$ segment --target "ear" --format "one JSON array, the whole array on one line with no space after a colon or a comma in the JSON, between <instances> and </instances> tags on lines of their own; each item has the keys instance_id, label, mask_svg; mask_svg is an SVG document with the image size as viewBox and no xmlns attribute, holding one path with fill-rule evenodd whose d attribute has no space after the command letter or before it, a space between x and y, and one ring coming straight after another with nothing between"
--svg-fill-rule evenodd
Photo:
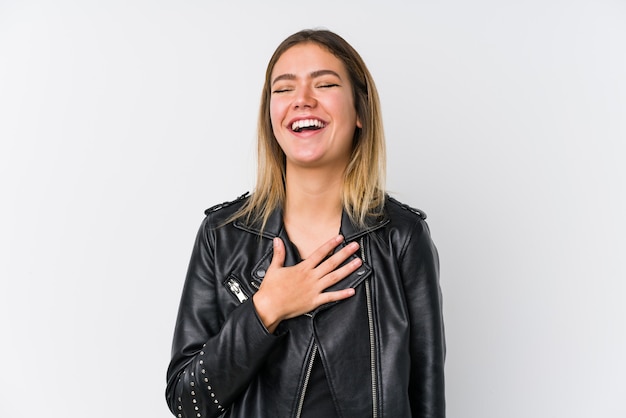
<instances>
[{"instance_id":1,"label":"ear","mask_svg":"<svg viewBox=\"0 0 626 418\"><path fill-rule=\"evenodd\" d=\"M357 115L356 124L357 127L361 129L362 128L362 124L360 118L361 117Z\"/></svg>"}]
</instances>

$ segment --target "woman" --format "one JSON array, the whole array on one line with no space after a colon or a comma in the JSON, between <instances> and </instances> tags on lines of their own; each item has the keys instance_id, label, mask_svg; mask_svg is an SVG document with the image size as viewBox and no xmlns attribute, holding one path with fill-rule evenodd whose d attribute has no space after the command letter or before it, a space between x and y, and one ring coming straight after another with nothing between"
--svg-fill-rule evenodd
<instances>
[{"instance_id":1,"label":"woman","mask_svg":"<svg viewBox=\"0 0 626 418\"><path fill-rule=\"evenodd\" d=\"M437 254L424 219L425 215L384 195L384 143L378 96L371 75L357 52L339 36L326 30L305 30L288 37L276 50L268 65L260 110L257 184L254 194L208 209L192 254L176 326L166 396L171 411L178 417L445 417L443 368L445 353Z\"/></svg>"}]
</instances>

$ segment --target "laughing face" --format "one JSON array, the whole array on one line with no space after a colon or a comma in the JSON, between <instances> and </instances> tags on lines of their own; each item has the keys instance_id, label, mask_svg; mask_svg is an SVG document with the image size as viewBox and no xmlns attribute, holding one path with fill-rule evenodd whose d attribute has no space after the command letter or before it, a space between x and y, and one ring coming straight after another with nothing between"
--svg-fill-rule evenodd
<instances>
[{"instance_id":1,"label":"laughing face","mask_svg":"<svg viewBox=\"0 0 626 418\"><path fill-rule=\"evenodd\" d=\"M310 167L326 167L343 170L349 161L355 129L362 126L355 109L352 88L348 74L343 63L329 51L314 43L303 43L294 46L285 51L275 64L271 77L270 116L274 135L286 156L287 166Z\"/></svg>"}]
</instances>

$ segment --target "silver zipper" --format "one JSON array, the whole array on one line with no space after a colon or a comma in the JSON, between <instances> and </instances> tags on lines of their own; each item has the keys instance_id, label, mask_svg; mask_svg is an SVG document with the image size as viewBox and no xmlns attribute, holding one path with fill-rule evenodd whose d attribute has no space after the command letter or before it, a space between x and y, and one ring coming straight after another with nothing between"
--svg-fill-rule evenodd
<instances>
[{"instance_id":1,"label":"silver zipper","mask_svg":"<svg viewBox=\"0 0 626 418\"><path fill-rule=\"evenodd\" d=\"M245 302L248 298L242 289L240 284L233 278L229 278L226 284L230 290L235 296L239 301L241 303Z\"/></svg>"},{"instance_id":2,"label":"silver zipper","mask_svg":"<svg viewBox=\"0 0 626 418\"><path fill-rule=\"evenodd\" d=\"M375 338L374 331L374 324L370 284L369 279L365 279L365 284L367 307L369 331L370 343L371 374L372 402L372 418L378 418L377 395L377 386L376 363ZM363 238L360 239L361 257L364 263L365 261L365 252L363 242Z\"/></svg>"},{"instance_id":3,"label":"silver zipper","mask_svg":"<svg viewBox=\"0 0 626 418\"><path fill-rule=\"evenodd\" d=\"M374 333L374 326L372 305L370 285L368 280L365 280L368 318L370 342L371 372L372 382L372 409L373 413L372 418L378 418L377 395L376 360L375 354ZM309 362L306 370L304 382L297 409L295 418L300 418L308 385L318 348L317 344L314 343ZM360 239L361 257L364 263L366 260L363 242L363 238Z\"/></svg>"},{"instance_id":4,"label":"silver zipper","mask_svg":"<svg viewBox=\"0 0 626 418\"><path fill-rule=\"evenodd\" d=\"M310 359L307 368L303 385L302 392L300 397L298 406L296 414L296 418L300 418L308 385L312 370L318 347L316 343L314 343Z\"/></svg>"}]
</instances>

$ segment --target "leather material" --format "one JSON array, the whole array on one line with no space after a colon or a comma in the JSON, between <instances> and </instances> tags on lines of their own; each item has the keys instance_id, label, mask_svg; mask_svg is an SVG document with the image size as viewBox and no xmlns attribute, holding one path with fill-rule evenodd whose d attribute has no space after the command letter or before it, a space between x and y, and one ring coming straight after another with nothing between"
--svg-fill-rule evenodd
<instances>
[{"instance_id":1,"label":"leather material","mask_svg":"<svg viewBox=\"0 0 626 418\"><path fill-rule=\"evenodd\" d=\"M246 195L237 200L209 209L197 235L180 304L167 379L166 399L172 412L179 417L296 417L305 380L307 366L315 345L323 362L334 402L341 417L445 417L444 374L445 346L437 251L430 237L424 214L388 197L382 217L369 219L365 228L355 227L344 212L341 229L346 244L357 240L362 246L357 255L364 259L361 267L332 288L355 287L356 293L351 298L322 306L309 314L281 322L273 335L268 332L258 317L251 300L271 262L273 237L279 236L286 244L286 265L294 265L298 259L283 227L281 211L274 211L261 233L259 225L247 225L240 220L226 224L225 220L239 209Z\"/></svg>"}]
</instances>

